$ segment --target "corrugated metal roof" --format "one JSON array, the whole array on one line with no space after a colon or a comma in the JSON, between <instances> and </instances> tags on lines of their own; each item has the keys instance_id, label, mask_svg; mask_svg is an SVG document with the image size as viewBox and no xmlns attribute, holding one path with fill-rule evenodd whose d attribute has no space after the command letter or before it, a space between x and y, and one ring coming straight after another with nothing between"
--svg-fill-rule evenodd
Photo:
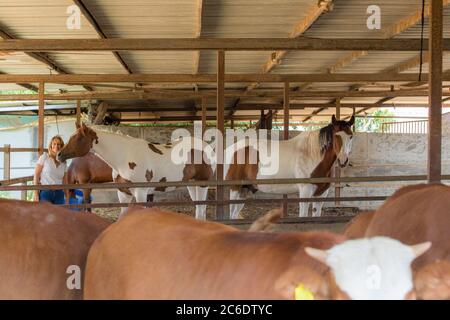
<instances>
[{"instance_id":1,"label":"corrugated metal roof","mask_svg":"<svg viewBox=\"0 0 450 320\"><path fill-rule=\"evenodd\" d=\"M134 38L187 38L196 36L198 15L197 0L83 0L84 4L92 14L107 37ZM289 37L294 26L317 4L317 0L224 0L220 1L203 0L201 37L241 37L256 38L267 37L282 38ZM336 0L332 11L321 15L303 35L311 37L334 38L385 38L386 31L399 21L415 12L421 8L422 0L376 0L352 0L340 1ZM74 5L72 0L24 0L18 1L0 0L0 28L18 39L43 39L98 38L98 34L86 18L81 16L81 29L68 29L66 25L68 16L67 7ZM165 52L120 52L123 59L133 73L194 73L195 52ZM71 73L127 73L112 53L106 52L60 52L47 54L56 64ZM277 73L323 73L341 59L347 56L349 52L288 52L280 64L270 72ZM399 64L417 55L413 52L371 52L338 70L339 73L377 73ZM226 73L258 73L269 58L271 52L226 52ZM22 53L0 56L0 72L15 74L45 74L51 72L47 66ZM217 65L215 52L201 52L198 73L215 73ZM367 8L375 4L381 8L381 30L368 30L366 23L368 17ZM312 83L309 88L313 90L347 90L352 83ZM45 86L48 92L56 92L60 89L71 91L84 90L81 86L49 84ZM400 34L396 38L419 38L421 25L416 24ZM450 38L450 5L444 9L444 36ZM248 83L226 84L227 89L245 89ZM24 89L14 84L0 84L0 90ZM377 102L372 98L345 98L346 101ZM191 88L192 84L180 85L165 84L163 88ZM262 84L261 88L282 88L282 84ZM422 101L427 99L397 98L391 101ZM450 70L450 60L448 54L444 60L444 69ZM203 84L199 88L213 88L215 84ZM233 106L235 99L227 99L227 107ZM188 108L192 102L178 101ZM418 68L411 68L408 72L418 72ZM423 72L427 72L427 65L423 64ZM133 84L114 84L129 87ZM329 102L333 99L322 99Z\"/></svg>"}]
</instances>

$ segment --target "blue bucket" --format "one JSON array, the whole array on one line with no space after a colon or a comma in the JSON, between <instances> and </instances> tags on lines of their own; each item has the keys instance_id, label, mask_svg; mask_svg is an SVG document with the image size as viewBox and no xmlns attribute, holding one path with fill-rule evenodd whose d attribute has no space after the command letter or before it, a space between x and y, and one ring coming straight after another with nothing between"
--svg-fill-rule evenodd
<instances>
[{"instance_id":1,"label":"blue bucket","mask_svg":"<svg viewBox=\"0 0 450 320\"><path fill-rule=\"evenodd\" d=\"M70 197L69 202L69 204L80 205L84 204L83 203L83 194L82 190L78 189L74 189L75 195L75 197ZM83 209L79 208L71 208L71 210L76 211L80 211ZM93 199L93 198L91 194L90 199L91 203Z\"/></svg>"}]
</instances>

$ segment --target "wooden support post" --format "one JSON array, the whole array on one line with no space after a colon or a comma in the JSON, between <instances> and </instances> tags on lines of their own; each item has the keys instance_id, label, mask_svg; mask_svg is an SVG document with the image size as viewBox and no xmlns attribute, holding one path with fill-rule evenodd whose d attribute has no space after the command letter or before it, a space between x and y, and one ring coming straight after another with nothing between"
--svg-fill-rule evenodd
<instances>
[{"instance_id":1,"label":"wooden support post","mask_svg":"<svg viewBox=\"0 0 450 320\"><path fill-rule=\"evenodd\" d=\"M337 98L336 101L336 118L338 121L342 118L340 117L341 111L341 98ZM338 198L341 196L341 186L339 181L335 183L335 197ZM335 176L338 180L340 177L340 168L338 164L336 162L334 170ZM335 201L335 205L338 206L341 204L340 201Z\"/></svg>"},{"instance_id":2,"label":"wooden support post","mask_svg":"<svg viewBox=\"0 0 450 320\"><path fill-rule=\"evenodd\" d=\"M21 193L21 200L26 201L27 199L27 190L22 190ZM21 185L25 187L28 184L25 182L21 184Z\"/></svg>"},{"instance_id":3,"label":"wooden support post","mask_svg":"<svg viewBox=\"0 0 450 320\"><path fill-rule=\"evenodd\" d=\"M206 128L207 104L206 97L202 97L201 100L201 104L202 112L201 110L202 132L202 138Z\"/></svg>"},{"instance_id":4,"label":"wooden support post","mask_svg":"<svg viewBox=\"0 0 450 320\"><path fill-rule=\"evenodd\" d=\"M76 111L76 121L77 125L81 125L81 101L79 100L77 100Z\"/></svg>"},{"instance_id":5,"label":"wooden support post","mask_svg":"<svg viewBox=\"0 0 450 320\"><path fill-rule=\"evenodd\" d=\"M430 55L429 70L430 75L428 80L429 94L429 116L428 151L428 181L431 183L436 183L441 181L441 154L442 132L442 67L443 60L442 56L443 44L443 4L442 0L431 0L431 8L429 34L429 51Z\"/></svg>"},{"instance_id":6,"label":"wooden support post","mask_svg":"<svg viewBox=\"0 0 450 320\"><path fill-rule=\"evenodd\" d=\"M225 52L221 50L217 54L217 99L216 103L217 105L216 122L217 128L222 136L224 138L224 93L225 85L224 87L225 63ZM218 163L216 167L216 177L217 181L223 181L224 177L223 164L223 159L218 158ZM216 208L216 218L221 220L229 218L225 216L224 205L219 204ZM220 201L224 201L224 186L217 186L216 191L216 200ZM216 146L216 153L223 157L223 149L224 149L223 140L219 140ZM220 149L222 152L219 152Z\"/></svg>"},{"instance_id":7,"label":"wooden support post","mask_svg":"<svg viewBox=\"0 0 450 320\"><path fill-rule=\"evenodd\" d=\"M4 147L4 152L3 157L4 155L3 162L3 180L7 180L11 179L10 171L11 157L11 150L10 152L11 147L10 144L5 144Z\"/></svg>"},{"instance_id":8,"label":"wooden support post","mask_svg":"<svg viewBox=\"0 0 450 320\"><path fill-rule=\"evenodd\" d=\"M39 82L39 88L38 93L39 99L38 120L38 141L39 155L41 155L44 151L44 111L45 103L44 98L45 90L45 86L44 82Z\"/></svg>"},{"instance_id":9,"label":"wooden support post","mask_svg":"<svg viewBox=\"0 0 450 320\"><path fill-rule=\"evenodd\" d=\"M283 105L283 116L284 122L283 139L288 141L289 137L289 96L290 86L289 82L285 82L284 84ZM287 217L288 215L288 202L284 200L282 209L282 217ZM289 195L285 194L284 193L283 198L283 199L287 199Z\"/></svg>"}]
</instances>

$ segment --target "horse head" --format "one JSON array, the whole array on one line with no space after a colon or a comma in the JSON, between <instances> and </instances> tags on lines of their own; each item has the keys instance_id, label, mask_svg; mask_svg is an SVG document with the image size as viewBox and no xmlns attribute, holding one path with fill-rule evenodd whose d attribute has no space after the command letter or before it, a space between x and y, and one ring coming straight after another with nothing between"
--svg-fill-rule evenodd
<instances>
[{"instance_id":1,"label":"horse head","mask_svg":"<svg viewBox=\"0 0 450 320\"><path fill-rule=\"evenodd\" d=\"M95 131L84 124L78 125L80 124L76 123L76 130L74 134L73 133L68 142L60 151L57 155L57 161L65 161L70 158L81 157L85 155L90 151L92 147L94 142L98 144L98 137Z\"/></svg>"},{"instance_id":2,"label":"horse head","mask_svg":"<svg viewBox=\"0 0 450 320\"><path fill-rule=\"evenodd\" d=\"M334 151L337 156L338 163L341 168L345 167L348 163L349 155L351 151L352 146L353 132L351 127L354 125L355 118L354 114L349 121L337 120L333 114L331 124L333 132L333 145Z\"/></svg>"}]
</instances>

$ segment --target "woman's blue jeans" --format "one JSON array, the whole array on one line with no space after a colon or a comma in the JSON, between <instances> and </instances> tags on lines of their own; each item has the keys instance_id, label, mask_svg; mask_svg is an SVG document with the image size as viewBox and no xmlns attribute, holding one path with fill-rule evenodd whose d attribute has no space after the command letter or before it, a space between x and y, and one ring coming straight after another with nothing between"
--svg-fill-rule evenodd
<instances>
[{"instance_id":1,"label":"woman's blue jeans","mask_svg":"<svg viewBox=\"0 0 450 320\"><path fill-rule=\"evenodd\" d=\"M65 204L65 200L64 191L62 190L41 190L39 194L39 200L42 201L50 202L50 203L59 205L60 204Z\"/></svg>"}]
</instances>

